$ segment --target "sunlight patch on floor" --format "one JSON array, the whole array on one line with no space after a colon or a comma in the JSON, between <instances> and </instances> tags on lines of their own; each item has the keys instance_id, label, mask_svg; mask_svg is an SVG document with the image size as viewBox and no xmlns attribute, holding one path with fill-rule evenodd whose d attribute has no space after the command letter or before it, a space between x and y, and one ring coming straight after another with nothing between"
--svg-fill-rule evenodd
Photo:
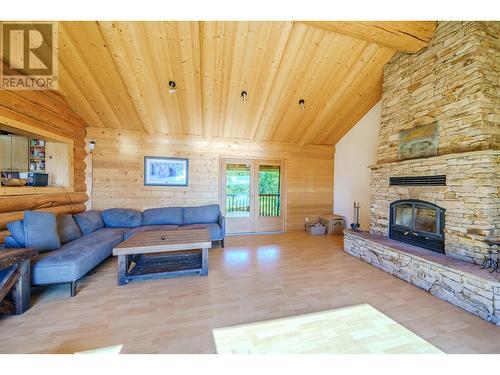
<instances>
[{"instance_id":1,"label":"sunlight patch on floor","mask_svg":"<svg viewBox=\"0 0 500 375\"><path fill-rule=\"evenodd\" d=\"M402 326L368 304L361 304L353 306L331 310L270 320L214 329L213 335L218 353L280 354L298 354L302 353L319 354L382 354L386 353L403 354L419 354L442 353L441 351L417 335Z\"/></svg>"}]
</instances>

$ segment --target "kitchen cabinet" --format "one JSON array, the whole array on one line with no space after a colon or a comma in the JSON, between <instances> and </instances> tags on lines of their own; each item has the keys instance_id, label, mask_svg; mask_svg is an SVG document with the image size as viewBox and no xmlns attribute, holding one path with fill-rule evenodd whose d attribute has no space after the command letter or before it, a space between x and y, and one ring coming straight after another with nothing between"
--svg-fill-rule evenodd
<instances>
[{"instance_id":1,"label":"kitchen cabinet","mask_svg":"<svg viewBox=\"0 0 500 375\"><path fill-rule=\"evenodd\" d=\"M28 172L29 148L28 137L13 135L0 135L0 145L1 167L2 171Z\"/></svg>"}]
</instances>

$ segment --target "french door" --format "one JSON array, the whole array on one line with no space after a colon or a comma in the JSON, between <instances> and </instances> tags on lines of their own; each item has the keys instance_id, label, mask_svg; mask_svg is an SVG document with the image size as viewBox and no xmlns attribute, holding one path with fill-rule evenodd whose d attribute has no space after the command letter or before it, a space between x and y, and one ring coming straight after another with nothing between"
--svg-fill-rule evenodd
<instances>
[{"instance_id":1,"label":"french door","mask_svg":"<svg viewBox=\"0 0 500 375\"><path fill-rule=\"evenodd\" d=\"M281 161L246 159L229 159L222 159L221 166L221 206L226 218L226 233L243 233L284 231L285 204L284 197L284 165Z\"/></svg>"}]
</instances>

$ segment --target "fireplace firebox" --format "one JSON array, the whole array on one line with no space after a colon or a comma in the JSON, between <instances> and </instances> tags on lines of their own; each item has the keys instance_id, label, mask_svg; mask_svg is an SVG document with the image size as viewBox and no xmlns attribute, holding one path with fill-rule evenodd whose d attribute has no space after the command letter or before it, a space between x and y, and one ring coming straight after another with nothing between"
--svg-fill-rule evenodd
<instances>
[{"instance_id":1,"label":"fireplace firebox","mask_svg":"<svg viewBox=\"0 0 500 375\"><path fill-rule=\"evenodd\" d=\"M440 253L445 253L444 239L445 209L431 203L419 200L399 200L390 204L390 215L389 238L428 249Z\"/></svg>"}]
</instances>

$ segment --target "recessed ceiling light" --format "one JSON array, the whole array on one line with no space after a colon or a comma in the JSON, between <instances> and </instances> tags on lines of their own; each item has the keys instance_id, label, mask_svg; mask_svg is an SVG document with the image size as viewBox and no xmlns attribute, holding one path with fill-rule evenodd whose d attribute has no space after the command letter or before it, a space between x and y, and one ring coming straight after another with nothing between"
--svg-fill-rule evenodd
<instances>
[{"instance_id":1,"label":"recessed ceiling light","mask_svg":"<svg viewBox=\"0 0 500 375\"><path fill-rule=\"evenodd\" d=\"M176 83L173 81L169 81L169 90L170 94L174 94L176 91Z\"/></svg>"}]
</instances>

